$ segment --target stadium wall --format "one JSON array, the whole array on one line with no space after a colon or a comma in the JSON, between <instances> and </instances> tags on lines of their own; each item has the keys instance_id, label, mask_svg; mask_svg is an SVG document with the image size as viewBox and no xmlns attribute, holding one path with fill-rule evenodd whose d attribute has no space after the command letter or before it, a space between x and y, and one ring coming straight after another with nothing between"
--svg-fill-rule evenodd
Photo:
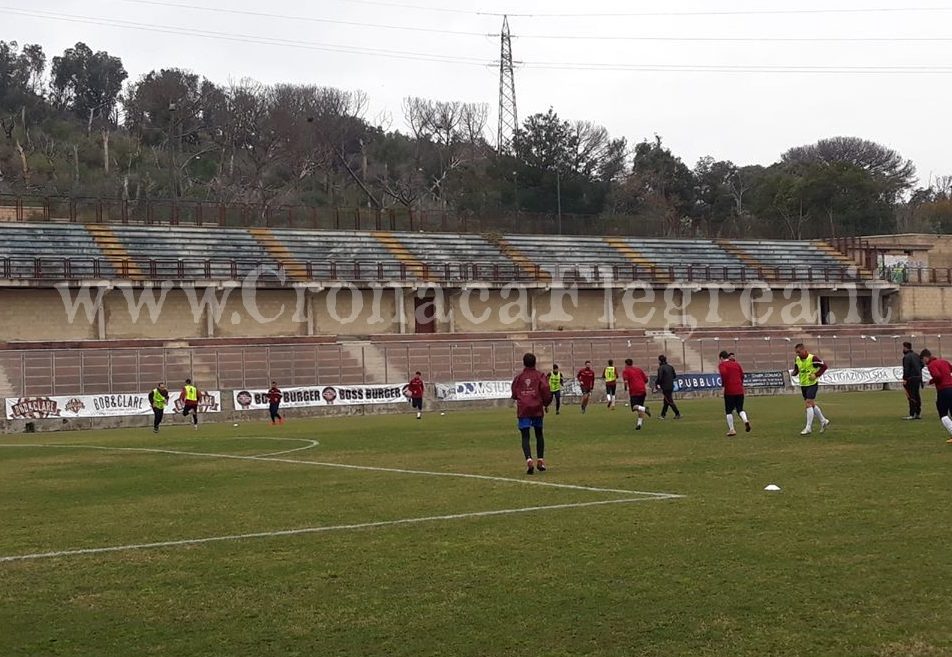
<instances>
[{"instance_id":1,"label":"stadium wall","mask_svg":"<svg viewBox=\"0 0 952 657\"><path fill-rule=\"evenodd\" d=\"M0 330L6 342L38 341L234 338L394 335L420 332L427 306L432 306L434 334L454 334L538 331L653 330L707 327L806 326L820 324L820 299L824 297L831 313L826 318L839 325L943 319L952 307L952 288L904 287L898 295L887 290L863 288L826 289L753 284L741 290L728 285L627 286L595 288L554 285L509 285L505 287L369 286L359 288L351 284L281 288L249 288L238 284L207 287L183 286L133 286L129 281L102 288L0 287Z\"/></svg>"}]
</instances>

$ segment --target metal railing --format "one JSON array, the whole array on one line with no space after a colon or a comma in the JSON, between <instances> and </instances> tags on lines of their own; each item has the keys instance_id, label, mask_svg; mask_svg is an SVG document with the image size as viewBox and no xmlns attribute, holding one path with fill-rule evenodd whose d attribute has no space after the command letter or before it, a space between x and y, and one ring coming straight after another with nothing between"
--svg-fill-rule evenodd
<instances>
[{"instance_id":1,"label":"metal railing","mask_svg":"<svg viewBox=\"0 0 952 657\"><path fill-rule=\"evenodd\" d=\"M469 262L411 263L394 261L305 261L284 267L275 260L188 258L111 259L90 257L50 256L26 257L0 257L0 279L11 280L44 281L115 277L154 280L239 280L251 271L284 273L288 279L303 279L317 281L396 281L469 282L557 281L585 283L670 282L703 283L743 283L759 281L768 282L833 283L861 280L858 272L845 267L831 268L785 266L771 267L745 267L702 265L584 265L580 264L543 266L539 264L521 266L503 262ZM945 278L933 277L937 281L952 281L950 270L932 270L936 272L945 271ZM919 270L917 275L920 282L930 278Z\"/></svg>"},{"instance_id":2,"label":"metal railing","mask_svg":"<svg viewBox=\"0 0 952 657\"><path fill-rule=\"evenodd\" d=\"M680 373L716 372L718 351L726 348L736 353L748 372L790 369L793 360L792 345L784 336L803 340L833 368L898 366L901 356L901 342L916 332L893 328L878 337L858 334L843 335L806 327L802 333L777 333L780 329L735 336L726 328L721 337L577 337L541 338L523 341L461 337L450 342L428 341L386 341L369 344L299 343L276 345L250 341L243 345L176 348L152 347L120 348L63 348L0 351L0 398L54 395L124 393L149 390L162 380L173 387L189 376L202 388L228 390L265 387L274 379L283 387L322 384L394 383L406 381L409 373L420 370L429 383L481 380L509 380L520 364L523 352L533 351L545 370L555 363L571 374L589 359L599 368L611 357L617 362L629 357L650 373L657 364L657 354L664 353ZM913 339L917 347L927 347L942 354L943 337L919 333ZM854 327L868 332L876 327Z\"/></svg>"}]
</instances>

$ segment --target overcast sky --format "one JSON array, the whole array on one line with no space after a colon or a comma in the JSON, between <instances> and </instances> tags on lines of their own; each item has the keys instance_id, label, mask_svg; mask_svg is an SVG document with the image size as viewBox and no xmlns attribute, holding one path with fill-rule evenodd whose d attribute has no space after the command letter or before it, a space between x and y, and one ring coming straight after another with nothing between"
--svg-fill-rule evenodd
<instances>
[{"instance_id":1,"label":"overcast sky","mask_svg":"<svg viewBox=\"0 0 952 657\"><path fill-rule=\"evenodd\" d=\"M524 63L516 72L519 118L553 107L563 118L591 120L633 143L657 134L691 166L705 154L742 164L770 164L787 148L835 135L860 136L884 143L916 162L923 185L931 175L952 175L952 61L952 0L911 3L907 0L697 0L460 0L316 0L308 3L289 0L156 0L158 4L136 0L8 0L0 10L0 39L41 43L50 57L78 41L121 57L132 79L161 66L188 68L221 84L248 76L264 82L295 82L365 90L372 101L371 116L388 112L394 128L402 129L401 101L406 95L490 103L493 133L498 99L498 53L501 18L477 12L596 14L600 13L901 8L911 4L949 8L945 11L873 12L679 16L511 16L514 57ZM841 67L947 66L946 72L846 73L591 70L543 69L536 65L547 62L602 65ZM850 39L854 41L716 41L725 38ZM381 56L314 49L329 46L390 51ZM312 44L308 47L254 43L254 39L276 39ZM416 61L394 56L394 52L423 53L439 61ZM219 32L229 39L181 34L175 30ZM358 23L354 25L282 18L276 14ZM617 37L685 38L691 40L624 40ZM265 13L269 16L226 13L223 9ZM433 31L387 29L379 26L422 28ZM892 41L855 41L861 38L888 38ZM594 39L533 37L590 37Z\"/></svg>"}]
</instances>

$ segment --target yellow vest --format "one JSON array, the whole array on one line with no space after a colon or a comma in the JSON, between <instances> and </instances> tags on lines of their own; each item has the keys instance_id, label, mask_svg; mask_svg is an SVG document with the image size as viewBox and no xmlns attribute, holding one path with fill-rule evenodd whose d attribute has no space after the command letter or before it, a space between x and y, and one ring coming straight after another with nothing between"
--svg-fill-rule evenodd
<instances>
[{"instance_id":1,"label":"yellow vest","mask_svg":"<svg viewBox=\"0 0 952 657\"><path fill-rule=\"evenodd\" d=\"M816 369L813 363L814 358L813 354L809 354L804 360L797 356L795 361L799 375L799 385L802 387L808 387L817 384Z\"/></svg>"},{"instance_id":2,"label":"yellow vest","mask_svg":"<svg viewBox=\"0 0 952 657\"><path fill-rule=\"evenodd\" d=\"M185 401L198 401L198 391L196 387L191 385L187 385L184 387L185 393Z\"/></svg>"},{"instance_id":3,"label":"yellow vest","mask_svg":"<svg viewBox=\"0 0 952 657\"><path fill-rule=\"evenodd\" d=\"M554 372L549 374L549 384L551 392L558 392L561 390L562 380L562 376L560 372Z\"/></svg>"},{"instance_id":4,"label":"yellow vest","mask_svg":"<svg viewBox=\"0 0 952 657\"><path fill-rule=\"evenodd\" d=\"M153 407L160 410L166 408L166 399L161 391L157 388L152 391L152 403Z\"/></svg>"},{"instance_id":5,"label":"yellow vest","mask_svg":"<svg viewBox=\"0 0 952 657\"><path fill-rule=\"evenodd\" d=\"M617 381L617 374L615 366L608 366L605 370L605 380L610 383Z\"/></svg>"}]
</instances>

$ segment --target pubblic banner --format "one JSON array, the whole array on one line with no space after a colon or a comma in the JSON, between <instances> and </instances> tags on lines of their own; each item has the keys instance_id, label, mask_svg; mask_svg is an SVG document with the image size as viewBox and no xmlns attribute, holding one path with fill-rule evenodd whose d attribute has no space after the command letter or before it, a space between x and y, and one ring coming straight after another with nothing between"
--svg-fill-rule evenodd
<instances>
[{"instance_id":1,"label":"pubblic banner","mask_svg":"<svg viewBox=\"0 0 952 657\"><path fill-rule=\"evenodd\" d=\"M687 374L679 375L675 381L675 392L695 392L719 390L723 387L720 375L716 373L705 373L703 374ZM747 372L744 376L744 388L758 389L769 388L783 388L785 384L784 371L768 371L766 372ZM656 377L651 377L650 386L654 387Z\"/></svg>"},{"instance_id":2,"label":"pubblic banner","mask_svg":"<svg viewBox=\"0 0 952 657\"><path fill-rule=\"evenodd\" d=\"M282 408L291 408L377 404L393 404L409 401L409 394L406 383L378 385L329 386L294 387L282 389ZM239 411L267 410L269 406L267 391L263 389L234 391L234 399L235 409Z\"/></svg>"},{"instance_id":3,"label":"pubblic banner","mask_svg":"<svg viewBox=\"0 0 952 657\"><path fill-rule=\"evenodd\" d=\"M17 398L6 398L5 403L6 419L86 418L152 415L147 393L123 394L52 396L40 396ZM204 391L199 400L199 413L214 413L221 412L221 393L217 391ZM183 405L177 398L177 394L173 392L166 411L180 411Z\"/></svg>"},{"instance_id":4,"label":"pubblic banner","mask_svg":"<svg viewBox=\"0 0 952 657\"><path fill-rule=\"evenodd\" d=\"M437 399L444 401L506 400L512 398L512 381L498 381L477 381L459 382L452 384L436 384L436 393ZM563 397L581 396L581 390L577 380L565 380L561 392Z\"/></svg>"}]
</instances>

